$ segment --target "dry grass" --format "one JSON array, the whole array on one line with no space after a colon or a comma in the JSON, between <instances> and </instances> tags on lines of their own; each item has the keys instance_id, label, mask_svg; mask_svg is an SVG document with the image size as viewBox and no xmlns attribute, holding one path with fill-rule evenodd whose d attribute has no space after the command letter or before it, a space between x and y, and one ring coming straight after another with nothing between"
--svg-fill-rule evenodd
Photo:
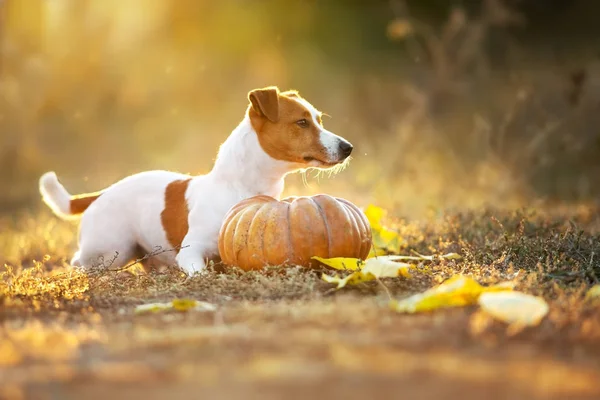
<instances>
[{"instance_id":1,"label":"dry grass","mask_svg":"<svg viewBox=\"0 0 600 400\"><path fill-rule=\"evenodd\" d=\"M553 398L594 396L600 393L598 365L600 361L600 308L583 298L586 290L600 277L600 212L596 206L507 212L492 210L447 214L417 221L393 221L406 242L403 253L415 250L424 253L461 252L464 261L436 261L430 267L435 274L382 280L393 295L400 298L427 288L457 272L470 275L487 284L518 276L520 290L544 296L552 310L541 326L514 333L470 307L411 316L396 314L387 308L387 293L376 281L337 291L320 279L320 271L276 268L247 274L217 266L208 275L187 280L176 270L145 275L137 270L88 275L71 270L64 262L74 248L73 226L47 215L18 217L2 237L2 256L6 266L0 282L0 338L0 387L7 398L48 398L48 388L61 397L143 396L149 398L177 397L201 390L216 397L251 397L259 388L267 398L325 395L359 398L374 393L384 395L400 388L416 397L479 398L494 389L497 398ZM139 316L133 312L137 304L188 297L217 304L217 312L169 312Z\"/></svg>"}]
</instances>

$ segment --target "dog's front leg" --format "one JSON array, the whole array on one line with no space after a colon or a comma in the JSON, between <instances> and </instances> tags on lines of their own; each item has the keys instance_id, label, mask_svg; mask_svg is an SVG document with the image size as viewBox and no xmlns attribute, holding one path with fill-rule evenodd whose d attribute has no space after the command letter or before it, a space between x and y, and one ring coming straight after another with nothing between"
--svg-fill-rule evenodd
<instances>
[{"instance_id":1,"label":"dog's front leg","mask_svg":"<svg viewBox=\"0 0 600 400\"><path fill-rule=\"evenodd\" d=\"M176 257L176 261L179 268L182 269L189 277L197 272L201 273L205 270L206 266L204 258L204 254L206 250L202 243L191 238L189 232L188 234L182 243L182 247L179 251Z\"/></svg>"},{"instance_id":2,"label":"dog's front leg","mask_svg":"<svg viewBox=\"0 0 600 400\"><path fill-rule=\"evenodd\" d=\"M176 261L179 267L189 276L199 272L204 272L206 268L206 260L212 256L218 247L218 225L216 222L210 220L210 215L205 214L207 208L199 207L195 207L190 214L189 223L189 229L182 242L181 247L176 257ZM217 227L217 231L215 232L215 226Z\"/></svg>"},{"instance_id":3,"label":"dog's front leg","mask_svg":"<svg viewBox=\"0 0 600 400\"><path fill-rule=\"evenodd\" d=\"M213 259L218 253L218 241L219 231L223 217L228 208L226 208L221 204L217 208L207 202L198 202L191 208L188 220L189 228L187 233L182 242L180 250L176 257L176 261L179 267L189 276L195 273L205 271L207 259Z\"/></svg>"}]
</instances>

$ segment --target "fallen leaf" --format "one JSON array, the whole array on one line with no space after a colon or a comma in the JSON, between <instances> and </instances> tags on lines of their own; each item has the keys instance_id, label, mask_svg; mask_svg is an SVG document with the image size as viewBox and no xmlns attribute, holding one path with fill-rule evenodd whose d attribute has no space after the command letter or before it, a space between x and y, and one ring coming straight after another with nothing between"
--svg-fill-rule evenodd
<instances>
[{"instance_id":1,"label":"fallen leaf","mask_svg":"<svg viewBox=\"0 0 600 400\"><path fill-rule=\"evenodd\" d=\"M212 311L216 310L216 306L211 303L189 299L175 299L169 302L161 302L144 304L136 306L135 311L136 314L152 312L158 312L170 310L174 310L182 312L190 310L203 311Z\"/></svg>"},{"instance_id":2,"label":"fallen leaf","mask_svg":"<svg viewBox=\"0 0 600 400\"><path fill-rule=\"evenodd\" d=\"M600 284L597 284L593 286L587 291L585 298L589 300L590 299L595 299L600 298Z\"/></svg>"},{"instance_id":3,"label":"fallen leaf","mask_svg":"<svg viewBox=\"0 0 600 400\"><path fill-rule=\"evenodd\" d=\"M347 276L343 278L341 278L337 275L332 276L325 274L322 275L322 280L323 280L328 283L332 283L337 285L335 289L340 289L344 287L349 283L351 279L355 279L356 277L353 272L353 274Z\"/></svg>"},{"instance_id":4,"label":"fallen leaf","mask_svg":"<svg viewBox=\"0 0 600 400\"><path fill-rule=\"evenodd\" d=\"M455 260L461 260L463 257L457 253L447 253L447 254L440 256L440 257L444 259Z\"/></svg>"},{"instance_id":5,"label":"fallen leaf","mask_svg":"<svg viewBox=\"0 0 600 400\"><path fill-rule=\"evenodd\" d=\"M524 326L537 326L549 311L549 306L543 298L519 292L507 291L502 292L493 292L483 293L479 296L478 303L483 311L497 319L511 325Z\"/></svg>"},{"instance_id":6,"label":"fallen leaf","mask_svg":"<svg viewBox=\"0 0 600 400\"><path fill-rule=\"evenodd\" d=\"M409 269L413 267L411 264L392 261L388 257L382 256L384 257L371 258L363 262L362 268L357 264L360 269L356 270L351 274L343 278L336 275L332 276L325 274L322 275L322 279L327 282L337 284L337 289L340 289L349 284L356 284L370 281L381 278L390 277L398 277L400 276L407 277L411 276Z\"/></svg>"},{"instance_id":7,"label":"fallen leaf","mask_svg":"<svg viewBox=\"0 0 600 400\"><path fill-rule=\"evenodd\" d=\"M363 267L360 271L363 274L372 274L375 278L394 277L402 276L405 277L411 277L409 269L414 267L411 264L394 261L387 257L383 256L375 258L366 261Z\"/></svg>"},{"instance_id":8,"label":"fallen leaf","mask_svg":"<svg viewBox=\"0 0 600 400\"><path fill-rule=\"evenodd\" d=\"M383 256L387 254L387 252L385 249L374 247L376 246L372 246L368 255L367 258L371 258L381 256Z\"/></svg>"},{"instance_id":9,"label":"fallen leaf","mask_svg":"<svg viewBox=\"0 0 600 400\"><path fill-rule=\"evenodd\" d=\"M504 282L500 284L484 287L472 278L460 275L457 275L450 278L441 284L426 291L401 300L393 300L390 305L395 311L411 313L435 310L441 308L466 306L471 305L476 303L481 293L491 291L501 291L512 290L514 286L511 282Z\"/></svg>"},{"instance_id":10,"label":"fallen leaf","mask_svg":"<svg viewBox=\"0 0 600 400\"><path fill-rule=\"evenodd\" d=\"M325 258L314 256L312 258L330 267L334 268L338 270L352 270L352 271L360 269L364 262L363 260L356 258L347 258L343 257L329 258Z\"/></svg>"},{"instance_id":11,"label":"fallen leaf","mask_svg":"<svg viewBox=\"0 0 600 400\"><path fill-rule=\"evenodd\" d=\"M371 204L366 207L364 212L370 224L372 229L377 230L382 229L382 221L385 217L387 215L387 211L384 209Z\"/></svg>"},{"instance_id":12,"label":"fallen leaf","mask_svg":"<svg viewBox=\"0 0 600 400\"><path fill-rule=\"evenodd\" d=\"M389 252L395 253L399 251L402 240L397 232L384 226L382 222L388 212L384 209L371 204L365 208L365 214L371 226L373 243L376 250L373 251L373 256L377 255L378 249L385 249Z\"/></svg>"},{"instance_id":13,"label":"fallen leaf","mask_svg":"<svg viewBox=\"0 0 600 400\"><path fill-rule=\"evenodd\" d=\"M171 303L148 303L146 304L138 305L135 309L135 313L157 312L173 308Z\"/></svg>"},{"instance_id":14,"label":"fallen leaf","mask_svg":"<svg viewBox=\"0 0 600 400\"><path fill-rule=\"evenodd\" d=\"M197 304L197 301L192 299L174 299L171 303L173 309L177 310L178 311L186 311L195 308Z\"/></svg>"},{"instance_id":15,"label":"fallen leaf","mask_svg":"<svg viewBox=\"0 0 600 400\"><path fill-rule=\"evenodd\" d=\"M397 232L392 230L385 227L383 227L379 230L375 232L374 231L373 240L375 247L383 248L387 249L389 252L396 253L400 251L400 245L402 244L402 240Z\"/></svg>"},{"instance_id":16,"label":"fallen leaf","mask_svg":"<svg viewBox=\"0 0 600 400\"><path fill-rule=\"evenodd\" d=\"M212 304L212 303L201 301L196 301L196 304L194 308L195 311L216 311L217 309L216 305Z\"/></svg>"}]
</instances>

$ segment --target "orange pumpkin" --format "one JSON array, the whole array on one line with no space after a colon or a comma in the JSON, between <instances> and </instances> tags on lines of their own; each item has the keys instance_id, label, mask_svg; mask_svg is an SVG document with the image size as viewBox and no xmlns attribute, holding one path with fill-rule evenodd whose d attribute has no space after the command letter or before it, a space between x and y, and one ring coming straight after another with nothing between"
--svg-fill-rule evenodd
<instances>
[{"instance_id":1,"label":"orange pumpkin","mask_svg":"<svg viewBox=\"0 0 600 400\"><path fill-rule=\"evenodd\" d=\"M308 197L291 197L278 201L272 197L261 195L246 199L232 207L226 215L219 234L219 250L222 261L226 264L236 265L245 270L259 269L266 265L281 265L286 264L308 266L316 262L310 258L316 256L327 258L334 257L350 257L366 259L372 245L370 225L364 213L357 207L347 200L320 194Z\"/></svg>"}]
</instances>

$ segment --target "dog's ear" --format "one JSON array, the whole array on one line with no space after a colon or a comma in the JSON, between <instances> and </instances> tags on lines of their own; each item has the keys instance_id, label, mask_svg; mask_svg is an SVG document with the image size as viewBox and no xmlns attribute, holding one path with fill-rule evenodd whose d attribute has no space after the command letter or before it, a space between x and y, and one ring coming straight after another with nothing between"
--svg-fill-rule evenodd
<instances>
[{"instance_id":1,"label":"dog's ear","mask_svg":"<svg viewBox=\"0 0 600 400\"><path fill-rule=\"evenodd\" d=\"M265 117L272 122L277 122L279 119L279 91L277 87L272 86L253 90L248 93L248 98L252 104L252 108L260 115Z\"/></svg>"}]
</instances>

